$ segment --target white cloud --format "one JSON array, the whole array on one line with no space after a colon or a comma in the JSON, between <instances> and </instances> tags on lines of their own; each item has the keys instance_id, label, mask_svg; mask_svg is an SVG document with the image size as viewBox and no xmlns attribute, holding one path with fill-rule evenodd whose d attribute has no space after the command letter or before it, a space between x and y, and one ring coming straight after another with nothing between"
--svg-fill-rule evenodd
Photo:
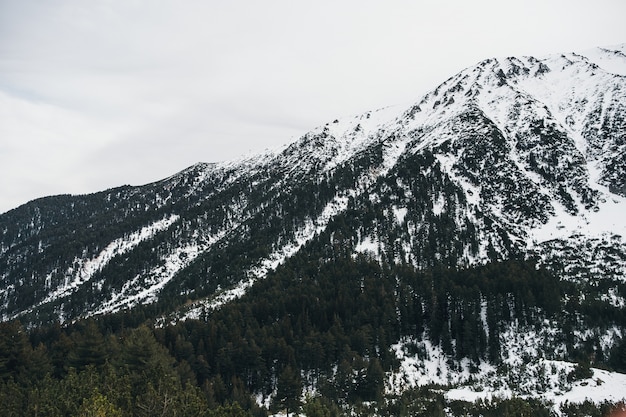
<instances>
[{"instance_id":1,"label":"white cloud","mask_svg":"<svg viewBox=\"0 0 626 417\"><path fill-rule=\"evenodd\" d=\"M539 55L623 42L622 18L626 13L626 4L620 0L576 1L528 1L504 4L496 1L371 1L313 2L237 0L226 2L155 0L75 0L15 2L0 0L0 167L0 175L11 180L0 183L0 213L36 197L61 192L90 192L126 183L139 184L163 178L195 162L231 159L239 154L281 144L328 120L388 105L418 100L420 95L463 68L490 56L529 54Z\"/></svg>"}]
</instances>

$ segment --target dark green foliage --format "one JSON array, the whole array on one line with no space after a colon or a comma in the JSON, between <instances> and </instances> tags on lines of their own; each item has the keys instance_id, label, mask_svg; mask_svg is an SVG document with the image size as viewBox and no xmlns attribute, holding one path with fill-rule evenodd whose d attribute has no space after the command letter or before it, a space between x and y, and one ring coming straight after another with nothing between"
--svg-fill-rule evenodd
<instances>
[{"instance_id":1,"label":"dark green foliage","mask_svg":"<svg viewBox=\"0 0 626 417\"><path fill-rule=\"evenodd\" d=\"M556 417L555 413L548 408L545 404L537 400L529 399L523 399L514 397L514 398L502 400L496 400L480 404L475 408L479 410L484 408L484 414L480 413L486 417L524 417L528 416L539 417Z\"/></svg>"},{"instance_id":2,"label":"dark green foliage","mask_svg":"<svg viewBox=\"0 0 626 417\"><path fill-rule=\"evenodd\" d=\"M74 344L74 348L68 357L70 366L78 369L82 369L89 365L96 366L100 366L105 363L112 352L113 346L106 346L104 337L93 320L88 320L81 324L81 328L72 334Z\"/></svg>"},{"instance_id":3,"label":"dark green foliage","mask_svg":"<svg viewBox=\"0 0 626 417\"><path fill-rule=\"evenodd\" d=\"M0 381L14 380L18 382L27 384L33 381L39 380L52 371L51 361L46 346L40 343L34 346L32 346L26 333L19 322L5 322L0 324Z\"/></svg>"},{"instance_id":4,"label":"dark green foliage","mask_svg":"<svg viewBox=\"0 0 626 417\"><path fill-rule=\"evenodd\" d=\"M312 398L310 397L306 399L305 403L302 408L302 412L308 417L338 417L342 415L341 411L337 405L327 399L323 397L316 397Z\"/></svg>"},{"instance_id":5,"label":"dark green foliage","mask_svg":"<svg viewBox=\"0 0 626 417\"><path fill-rule=\"evenodd\" d=\"M278 377L277 386L277 392L274 401L274 407L278 410L284 409L288 416L291 412L297 413L300 406L300 399L302 390L302 386L299 373L288 365L283 370Z\"/></svg>"},{"instance_id":6,"label":"dark green foliage","mask_svg":"<svg viewBox=\"0 0 626 417\"><path fill-rule=\"evenodd\" d=\"M582 363L578 363L572 371L568 374L567 378L569 382L590 378L593 376L593 371L592 371L588 362L584 362Z\"/></svg>"},{"instance_id":7,"label":"dark green foliage","mask_svg":"<svg viewBox=\"0 0 626 417\"><path fill-rule=\"evenodd\" d=\"M223 406L220 406L214 409L205 411L206 417L253 417L252 413L241 408L241 407L238 403L234 403Z\"/></svg>"},{"instance_id":8,"label":"dark green foliage","mask_svg":"<svg viewBox=\"0 0 626 417\"><path fill-rule=\"evenodd\" d=\"M187 415L203 416L208 407L206 398L196 384L185 384L176 372L173 359L164 347L157 343L152 331L144 327L120 335L119 349L110 349L111 343L102 343L107 359L102 362L102 355L93 355L93 349L85 349L81 342L72 346L66 359L58 365L63 369L54 371L63 377L54 377L52 367L40 369L46 373L38 379L21 380L23 372L14 371L10 378L0 385L0 398L4 415L42 415L57 416L74 415L97 416L152 416L156 415L171 416ZM106 339L92 320L84 324L80 324L71 333L71 337L84 342L89 336L99 340ZM56 341L49 341L53 347Z\"/></svg>"},{"instance_id":9,"label":"dark green foliage","mask_svg":"<svg viewBox=\"0 0 626 417\"><path fill-rule=\"evenodd\" d=\"M579 404L567 403L563 404L560 409L563 416L566 417L619 417L623 416L626 411L626 405L623 401L616 404L605 402L596 404L587 400Z\"/></svg>"},{"instance_id":10,"label":"dark green foliage","mask_svg":"<svg viewBox=\"0 0 626 417\"><path fill-rule=\"evenodd\" d=\"M427 338L442 347L452 359L470 358L473 367L484 361L500 362L500 331L513 321L527 325L560 315L562 294L573 289L528 261L507 261L464 270L441 268L419 271L405 265L386 267L365 258L319 256L324 249L311 242L308 252L313 257L295 256L262 281L253 286L245 296L211 313L204 321L191 320L157 329L141 323L142 310L75 322L71 325L43 327L27 333L18 322L0 324L0 395L8 415L73 415L81 411L96 413L103 409L124 415L151 415L177 411L178 415L262 415L268 411L258 407L252 396L272 397L272 409L294 412L302 408L313 415L336 416L355 406L361 414L440 415L446 407L459 410L458 415L502 415L550 415L545 406L528 400L511 400L471 405L451 404L427 390L417 397L405 396L382 402L384 374L397 365L389 346L404 337ZM303 388L315 386L324 399L316 398L300 403ZM611 356L612 363L619 364L621 344Z\"/></svg>"},{"instance_id":11,"label":"dark green foliage","mask_svg":"<svg viewBox=\"0 0 626 417\"><path fill-rule=\"evenodd\" d=\"M613 367L619 372L626 373L626 338L622 338L614 347L610 355L609 364Z\"/></svg>"}]
</instances>

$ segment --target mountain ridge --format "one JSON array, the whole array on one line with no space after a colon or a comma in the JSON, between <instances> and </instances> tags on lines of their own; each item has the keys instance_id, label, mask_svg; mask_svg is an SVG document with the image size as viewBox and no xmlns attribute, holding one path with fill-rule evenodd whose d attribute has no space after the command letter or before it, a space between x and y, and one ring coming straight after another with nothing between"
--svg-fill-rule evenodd
<instances>
[{"instance_id":1,"label":"mountain ridge","mask_svg":"<svg viewBox=\"0 0 626 417\"><path fill-rule=\"evenodd\" d=\"M39 280L51 288L63 281L52 293L67 294L79 283L80 265L105 256L113 244L142 235L142 230L158 230L150 238L140 239L136 247L180 224L178 248L151 249L162 253L160 262L177 267L145 271L154 278L146 281L139 271L132 279L148 299L210 248L232 234L244 236L252 221L275 200L307 183L326 196L313 204L297 222L315 221L331 206L336 206L333 216L347 209L348 202L370 193L375 184L412 155L433 153L435 169L458 190L456 200L433 196L433 210L440 213L457 205L455 223L462 229L485 215L501 229L481 244L493 246L503 253L526 251L537 242L586 230L600 235L613 232L626 236L624 221L602 222L604 212L619 213L624 204L623 180L626 176L624 97L626 90L624 75L607 72L586 56L570 53L539 59L528 57L484 60L452 77L406 110L391 107L324 124L275 154L270 152L230 162L196 164L166 179L139 187L123 187L87 196L88 200L99 199L111 214L98 233L112 231L111 223L128 222L135 224L121 236L113 234L89 250L89 244L65 263L64 272L50 268ZM5 224L0 254L9 265L11 246L25 245L24 251L34 254L48 244L41 239L34 250L30 242L42 227L37 222L47 202L63 202L70 205L57 214L71 222L68 216L82 217L75 205L82 197L58 196L32 202L3 215L1 219L12 219L14 213L33 211L13 240ZM623 44L615 49L596 49L594 60L613 63L626 49ZM217 217L220 225L182 215L202 211L204 217ZM16 317L6 314L9 283L0 296L4 300L3 318ZM227 203L207 204L211 198L224 199ZM291 225L287 235L297 234L297 225ZM335 177L344 181L346 186L331 183ZM281 223L276 214L266 215L276 223ZM38 296L39 305L53 299ZM251 199L261 201L260 207L249 204ZM135 304L131 301L116 304L121 307ZM104 263L90 278L108 266ZM117 291L124 295L127 283ZM7 283L6 268L1 278ZM208 225L208 234L200 224ZM97 227L89 222L87 228Z\"/></svg>"}]
</instances>

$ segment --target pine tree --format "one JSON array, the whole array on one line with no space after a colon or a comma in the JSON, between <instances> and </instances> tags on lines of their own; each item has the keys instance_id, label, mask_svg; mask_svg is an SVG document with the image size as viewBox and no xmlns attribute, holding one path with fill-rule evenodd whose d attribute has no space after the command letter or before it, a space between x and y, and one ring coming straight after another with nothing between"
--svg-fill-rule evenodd
<instances>
[{"instance_id":1,"label":"pine tree","mask_svg":"<svg viewBox=\"0 0 626 417\"><path fill-rule=\"evenodd\" d=\"M382 393L384 386L384 380L385 374L381 364L377 358L373 358L369 363L366 374L362 391L363 400L370 401L379 399Z\"/></svg>"},{"instance_id":2,"label":"pine tree","mask_svg":"<svg viewBox=\"0 0 626 417\"><path fill-rule=\"evenodd\" d=\"M288 417L290 412L297 412L300 406L301 402L300 400L302 387L299 374L290 366L288 364L283 370L279 376L277 384L277 392L275 402L276 405L284 408Z\"/></svg>"},{"instance_id":3,"label":"pine tree","mask_svg":"<svg viewBox=\"0 0 626 417\"><path fill-rule=\"evenodd\" d=\"M108 356L104 338L96 324L93 320L87 320L85 328L73 333L72 336L75 341L76 348L70 353L69 357L70 365L78 369L83 368L88 365L100 366L105 362Z\"/></svg>"},{"instance_id":4,"label":"pine tree","mask_svg":"<svg viewBox=\"0 0 626 417\"><path fill-rule=\"evenodd\" d=\"M26 363L30 346L28 339L20 323L16 321L7 323L0 323L0 380L5 380L11 377L15 378L19 373L23 373L26 367Z\"/></svg>"}]
</instances>

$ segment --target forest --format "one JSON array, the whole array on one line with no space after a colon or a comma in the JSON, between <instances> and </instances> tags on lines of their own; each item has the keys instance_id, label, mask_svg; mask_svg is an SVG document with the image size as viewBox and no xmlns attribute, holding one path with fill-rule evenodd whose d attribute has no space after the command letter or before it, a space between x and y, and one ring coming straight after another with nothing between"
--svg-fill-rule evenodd
<instances>
[{"instance_id":1,"label":"forest","mask_svg":"<svg viewBox=\"0 0 626 417\"><path fill-rule=\"evenodd\" d=\"M3 416L265 416L279 412L302 412L309 417L349 415L406 415L419 416L456 415L489 416L554 415L548 404L516 398L480 403L447 402L437 387L420 387L393 398L385 394L385 373L399 366L390 346L405 336L428 339L442 348L451 359L468 358L476 366L485 361L496 364L501 360L500 333L511 320L532 327L547 317L559 319L570 360L580 362L582 371L590 365L626 372L626 343L622 341L608 354L593 344L575 344L566 337L581 320L626 326L626 315L622 310L605 308L604 304L580 301L565 294L575 294L579 289L529 261L513 260L460 270L442 267L420 272L407 265L387 267L364 257L315 258L298 255L256 284L243 297L198 319L157 326L157 313L148 307L60 324L29 328L17 321L0 323L0 402ZM604 416L616 406L589 404L571 405L561 413L566 416ZM481 310L486 304L486 317L481 317Z\"/></svg>"}]
</instances>

